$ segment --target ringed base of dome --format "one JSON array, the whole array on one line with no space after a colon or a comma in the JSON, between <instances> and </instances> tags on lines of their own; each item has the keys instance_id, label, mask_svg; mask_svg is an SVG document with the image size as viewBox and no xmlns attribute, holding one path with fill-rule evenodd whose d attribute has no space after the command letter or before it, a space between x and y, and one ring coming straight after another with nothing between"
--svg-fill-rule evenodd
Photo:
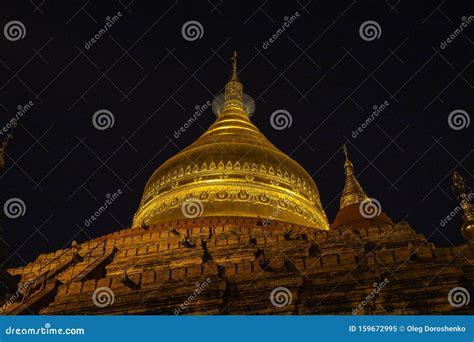
<instances>
[{"instance_id":1,"label":"ringed base of dome","mask_svg":"<svg viewBox=\"0 0 474 342\"><path fill-rule=\"evenodd\" d=\"M255 191L222 190L212 191L209 186L204 190L192 193L185 191L181 196L173 194L170 196L158 197L142 206L135 216L133 222L134 226L150 225L195 218L208 217L240 217L255 218L267 223L276 220L317 229L328 230L329 226L323 213L319 212L310 202L306 203L296 196L281 196Z\"/></svg>"}]
</instances>

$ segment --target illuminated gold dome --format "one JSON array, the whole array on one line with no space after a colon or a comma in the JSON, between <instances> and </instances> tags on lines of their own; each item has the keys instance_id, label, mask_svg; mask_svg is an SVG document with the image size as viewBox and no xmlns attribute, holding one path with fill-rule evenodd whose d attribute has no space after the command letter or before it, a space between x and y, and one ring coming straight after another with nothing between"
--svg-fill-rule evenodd
<instances>
[{"instance_id":1,"label":"illuminated gold dome","mask_svg":"<svg viewBox=\"0 0 474 342\"><path fill-rule=\"evenodd\" d=\"M307 172L296 162L271 144L250 120L244 108L243 99L243 85L238 81L236 63L234 58L232 76L225 88L225 100L223 110L217 119L201 137L188 147L161 165L153 174L146 185L140 206L134 217L134 226L148 225L197 217L234 216L254 218L260 218L264 221L277 220L322 229L329 229L327 218L322 208L317 187Z\"/></svg>"}]
</instances>

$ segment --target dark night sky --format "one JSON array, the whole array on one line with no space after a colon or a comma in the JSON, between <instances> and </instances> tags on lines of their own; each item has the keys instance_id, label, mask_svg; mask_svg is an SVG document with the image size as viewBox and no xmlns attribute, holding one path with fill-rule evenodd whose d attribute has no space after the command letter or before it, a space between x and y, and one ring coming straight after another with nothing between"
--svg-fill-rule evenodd
<instances>
[{"instance_id":1,"label":"dark night sky","mask_svg":"<svg viewBox=\"0 0 474 342\"><path fill-rule=\"evenodd\" d=\"M435 244L445 246L462 243L460 214L442 228L439 222L458 205L450 193L451 172L457 168L472 185L473 155L472 123L468 128L453 130L448 124L448 114L459 109L473 115L473 22L444 49L439 47L462 23L462 17L473 14L472 1L348 1L252 2L184 1L53 1L12 1L1 1L1 29L12 20L20 20L26 28L26 37L13 42L0 35L0 123L2 127L14 116L16 107L34 101L33 107L20 118L13 139L7 148L6 166L0 178L0 205L12 198L20 198L26 205L25 215L15 219L2 216L3 238L9 249L8 266L19 265L32 260L39 254L69 245L72 240L84 241L128 226L137 207L147 179L159 165L195 140L216 118L209 109L177 140L172 135L192 114L196 105L203 105L221 91L228 77L232 50L238 50L241 76L246 92L256 100L256 111L252 120L274 144L302 164L315 180L330 221L335 217L343 184L343 156L339 148L346 141L360 182L368 194L381 202L383 209L394 221L407 220L415 230L426 235ZM279 132L270 125L270 114L279 109L287 110L293 117L293 126ZM118 188L124 192L97 221L85 228L84 221ZM110 110L116 120L112 128L97 131L92 124L92 115L99 109ZM388 101L389 105L355 140L350 134L369 117L373 106ZM358 28L368 20L376 21L381 29L381 37L371 41L362 40ZM107 16L112 16L120 10L124 15L88 50L83 47L105 24ZM186 41L180 28L190 20L198 21L204 29L201 39ZM282 25L285 17L297 12L301 15L267 50L262 46Z\"/></svg>"}]
</instances>

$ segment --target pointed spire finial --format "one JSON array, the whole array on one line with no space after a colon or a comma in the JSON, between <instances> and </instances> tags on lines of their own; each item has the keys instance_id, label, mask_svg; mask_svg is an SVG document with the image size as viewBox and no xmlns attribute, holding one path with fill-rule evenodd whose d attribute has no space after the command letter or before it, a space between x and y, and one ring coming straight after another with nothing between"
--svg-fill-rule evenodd
<instances>
[{"instance_id":1,"label":"pointed spire finial","mask_svg":"<svg viewBox=\"0 0 474 342\"><path fill-rule=\"evenodd\" d=\"M7 135L5 139L0 145L0 170L2 170L5 166L5 150L11 139L13 139L13 135L12 133L13 129L16 129L17 125L16 121L12 126L12 130L11 131L7 133Z\"/></svg>"},{"instance_id":2,"label":"pointed spire finial","mask_svg":"<svg viewBox=\"0 0 474 342\"><path fill-rule=\"evenodd\" d=\"M349 157L348 150L346 144L343 145L343 150L345 157L346 164L348 162L350 162Z\"/></svg>"},{"instance_id":3,"label":"pointed spire finial","mask_svg":"<svg viewBox=\"0 0 474 342\"><path fill-rule=\"evenodd\" d=\"M354 170L353 165L349 158L347 146L343 144L343 151L345 155L345 159L344 168L346 177L343 192L341 196L340 203L340 209L352 204L360 203L368 198L368 197L357 180L354 175Z\"/></svg>"},{"instance_id":4,"label":"pointed spire finial","mask_svg":"<svg viewBox=\"0 0 474 342\"><path fill-rule=\"evenodd\" d=\"M231 81L238 81L238 77L237 60L237 51L234 51L233 54L232 58L231 56L232 64L232 68Z\"/></svg>"},{"instance_id":5,"label":"pointed spire finial","mask_svg":"<svg viewBox=\"0 0 474 342\"><path fill-rule=\"evenodd\" d=\"M237 59L237 53L235 50L231 59L232 61L232 70L231 77L225 87L225 94L224 111L227 110L234 109L240 111L245 115L244 109L243 98L243 87L242 83L238 80Z\"/></svg>"},{"instance_id":6,"label":"pointed spire finial","mask_svg":"<svg viewBox=\"0 0 474 342\"><path fill-rule=\"evenodd\" d=\"M460 198L464 198L469 194L471 193L471 189L469 185L465 179L463 178L459 172L455 170L453 173L452 180L452 191L461 202Z\"/></svg>"},{"instance_id":7,"label":"pointed spire finial","mask_svg":"<svg viewBox=\"0 0 474 342\"><path fill-rule=\"evenodd\" d=\"M351 174L353 174L353 165L349 158L348 150L346 144L343 145L343 150L345 157L344 169L346 175Z\"/></svg>"},{"instance_id":8,"label":"pointed spire finial","mask_svg":"<svg viewBox=\"0 0 474 342\"><path fill-rule=\"evenodd\" d=\"M454 171L452 179L452 190L456 197L464 213L463 218L463 224L461 230L462 235L467 241L471 241L474 237L474 207L471 203L474 195L467 181L462 177L458 171Z\"/></svg>"}]
</instances>

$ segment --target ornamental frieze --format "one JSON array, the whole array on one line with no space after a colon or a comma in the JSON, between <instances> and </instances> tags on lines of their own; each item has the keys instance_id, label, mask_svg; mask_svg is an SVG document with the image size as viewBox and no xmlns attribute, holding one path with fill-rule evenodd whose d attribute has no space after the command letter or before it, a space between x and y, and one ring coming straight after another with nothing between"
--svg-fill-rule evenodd
<instances>
[{"instance_id":1,"label":"ornamental frieze","mask_svg":"<svg viewBox=\"0 0 474 342\"><path fill-rule=\"evenodd\" d=\"M171 199L166 195L161 199L156 199L157 204L150 205L151 210L147 210L146 206L142 208L143 210L134 217L134 225L140 225L145 222L150 218L160 214L180 207L184 201L192 199L199 199L205 207L206 203L225 202L244 202L268 206L272 211L281 212L291 212L307 220L315 222L319 222L318 218L314 217L309 210L304 209L299 205L285 197L279 197L259 191L238 190L238 191L218 190L214 192L204 191L197 193L188 193L184 196L174 195Z\"/></svg>"},{"instance_id":2,"label":"ornamental frieze","mask_svg":"<svg viewBox=\"0 0 474 342\"><path fill-rule=\"evenodd\" d=\"M280 169L275 170L273 166L266 166L262 164L251 163L245 162L242 167L238 161L234 164L230 161L226 162L220 161L217 165L212 161L208 166L205 161L200 167L196 164L187 166L186 168L180 168L169 172L160 179L147 187L148 191L144 195L144 203L148 202L151 197L164 193L171 182L171 189L177 188L180 184L179 179L184 179L189 175L199 173L199 175L192 178L192 182L199 183L207 176L214 175L214 171L221 171L230 170L251 172L262 175L269 175L294 184L290 189L297 193L307 193L311 198L315 195L306 181L294 175ZM261 178L261 182L267 182L274 186L280 186L282 182L275 179L271 179ZM246 181L254 181L256 176L245 174ZM220 175L220 179L226 179L232 176L224 172ZM234 178L239 178L237 172Z\"/></svg>"}]
</instances>

